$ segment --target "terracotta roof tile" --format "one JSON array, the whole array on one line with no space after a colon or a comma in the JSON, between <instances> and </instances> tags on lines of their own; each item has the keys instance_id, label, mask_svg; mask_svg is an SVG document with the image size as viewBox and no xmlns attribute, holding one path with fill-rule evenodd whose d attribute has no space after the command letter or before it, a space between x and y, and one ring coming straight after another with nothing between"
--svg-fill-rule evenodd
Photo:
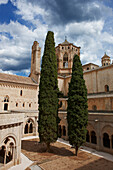
<instances>
[{"instance_id":1,"label":"terracotta roof tile","mask_svg":"<svg viewBox=\"0 0 113 170\"><path fill-rule=\"evenodd\" d=\"M32 81L31 77L27 77L14 75L2 73L0 73L0 81L11 82L22 84L34 85L38 85Z\"/></svg>"}]
</instances>

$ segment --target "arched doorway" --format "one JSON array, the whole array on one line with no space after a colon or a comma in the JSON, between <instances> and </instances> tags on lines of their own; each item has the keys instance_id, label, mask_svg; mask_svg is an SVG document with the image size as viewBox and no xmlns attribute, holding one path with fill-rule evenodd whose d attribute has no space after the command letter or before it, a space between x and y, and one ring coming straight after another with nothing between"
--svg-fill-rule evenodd
<instances>
[{"instance_id":1,"label":"arched doorway","mask_svg":"<svg viewBox=\"0 0 113 170\"><path fill-rule=\"evenodd\" d=\"M106 133L104 133L103 136L103 146L109 148L110 148L110 142L109 135Z\"/></svg>"},{"instance_id":2,"label":"arched doorway","mask_svg":"<svg viewBox=\"0 0 113 170\"><path fill-rule=\"evenodd\" d=\"M96 144L97 144L97 139L95 131L91 131L91 143Z\"/></svg>"}]
</instances>

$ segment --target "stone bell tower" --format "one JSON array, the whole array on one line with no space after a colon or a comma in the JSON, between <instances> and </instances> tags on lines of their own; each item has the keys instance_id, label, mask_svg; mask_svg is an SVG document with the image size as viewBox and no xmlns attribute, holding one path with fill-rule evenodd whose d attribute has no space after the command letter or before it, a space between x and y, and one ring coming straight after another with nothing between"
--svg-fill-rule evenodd
<instances>
[{"instance_id":1,"label":"stone bell tower","mask_svg":"<svg viewBox=\"0 0 113 170\"><path fill-rule=\"evenodd\" d=\"M36 41L35 40L32 47L31 62L31 71L30 76L32 79L34 81L38 83L39 83L40 72L40 68L41 54L41 48L39 47L39 43Z\"/></svg>"},{"instance_id":2,"label":"stone bell tower","mask_svg":"<svg viewBox=\"0 0 113 170\"><path fill-rule=\"evenodd\" d=\"M63 43L59 44L58 45L55 49L56 50L57 62L58 71L58 75L63 75L61 76L65 75L63 76L71 75L72 72L73 58L76 53L80 58L80 47L78 47L67 41L67 39L65 39L65 41Z\"/></svg>"}]
</instances>

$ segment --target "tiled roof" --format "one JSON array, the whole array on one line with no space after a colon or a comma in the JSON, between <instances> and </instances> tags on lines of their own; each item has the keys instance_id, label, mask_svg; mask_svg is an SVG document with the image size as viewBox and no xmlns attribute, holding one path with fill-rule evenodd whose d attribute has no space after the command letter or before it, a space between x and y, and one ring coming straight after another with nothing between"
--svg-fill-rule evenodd
<instances>
[{"instance_id":1,"label":"tiled roof","mask_svg":"<svg viewBox=\"0 0 113 170\"><path fill-rule=\"evenodd\" d=\"M34 85L38 85L32 81L31 77L27 77L14 75L2 73L0 73L0 81L10 82L22 84Z\"/></svg>"},{"instance_id":2,"label":"tiled roof","mask_svg":"<svg viewBox=\"0 0 113 170\"><path fill-rule=\"evenodd\" d=\"M60 44L64 45L71 44L65 39L66 40L62 43Z\"/></svg>"}]
</instances>

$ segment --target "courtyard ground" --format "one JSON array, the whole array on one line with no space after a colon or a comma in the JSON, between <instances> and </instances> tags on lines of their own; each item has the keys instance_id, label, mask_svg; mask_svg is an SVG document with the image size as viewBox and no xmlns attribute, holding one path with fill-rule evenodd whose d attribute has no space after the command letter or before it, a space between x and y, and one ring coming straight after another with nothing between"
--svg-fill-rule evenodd
<instances>
[{"instance_id":1,"label":"courtyard ground","mask_svg":"<svg viewBox=\"0 0 113 170\"><path fill-rule=\"evenodd\" d=\"M40 166L42 169L47 170L113 170L113 162L109 161L95 155L79 150L77 158L74 154L75 152L74 148L72 148L69 146L59 142L57 142L51 145L50 150L51 150L50 153L45 152L46 147L42 144L40 144L38 138L37 139L33 139L25 140L22 141L22 153L26 156L32 161L35 162L32 164ZM25 169L28 170L30 170L30 168Z\"/></svg>"}]
</instances>

